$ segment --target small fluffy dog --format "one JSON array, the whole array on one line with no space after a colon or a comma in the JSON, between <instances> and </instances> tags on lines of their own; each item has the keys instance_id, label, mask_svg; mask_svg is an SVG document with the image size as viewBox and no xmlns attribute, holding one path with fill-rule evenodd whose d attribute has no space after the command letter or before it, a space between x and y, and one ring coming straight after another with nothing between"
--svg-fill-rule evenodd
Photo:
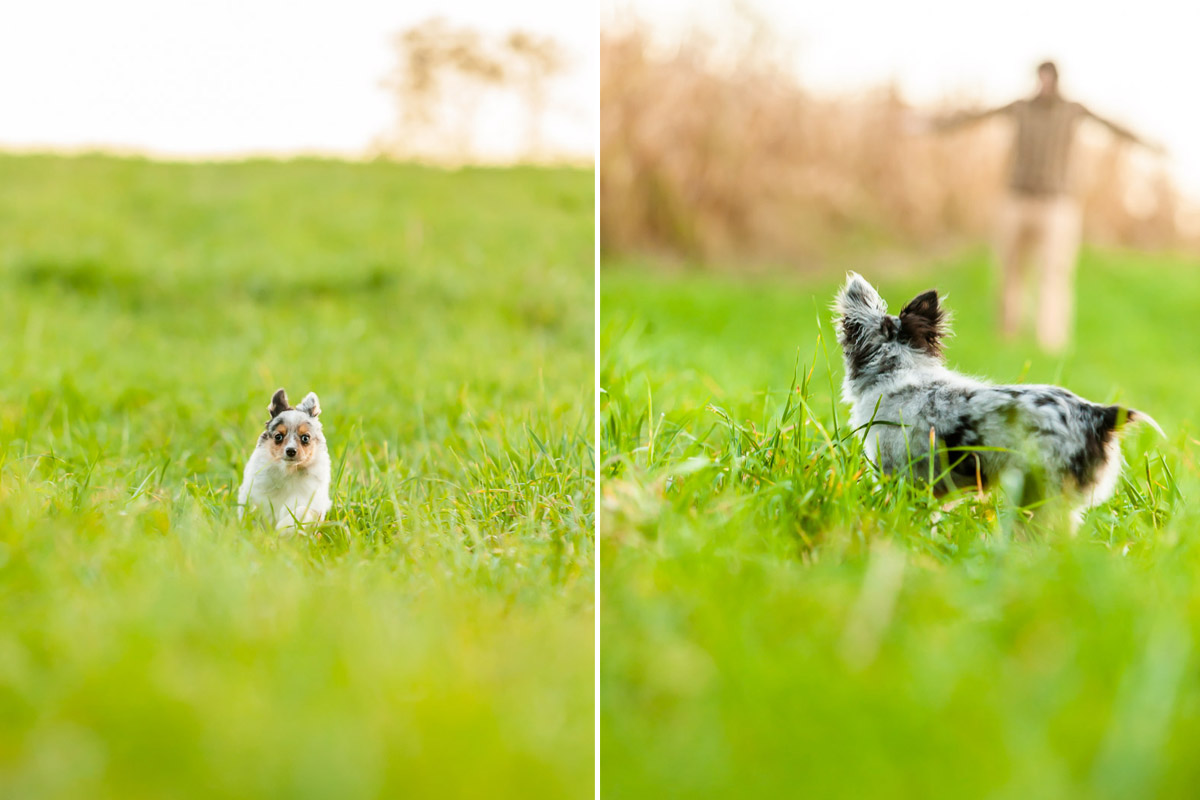
<instances>
[{"instance_id":1,"label":"small fluffy dog","mask_svg":"<svg viewBox=\"0 0 1200 800\"><path fill-rule=\"evenodd\" d=\"M327 446L318 417L321 411L317 395L310 392L297 407L290 407L284 388L280 388L273 396L268 407L270 417L245 468L243 483L239 492L239 519L248 507L269 515L277 528L282 529L323 520L331 505L329 490L331 469Z\"/></svg>"},{"instance_id":2,"label":"small fluffy dog","mask_svg":"<svg viewBox=\"0 0 1200 800\"><path fill-rule=\"evenodd\" d=\"M963 487L976 487L981 491L1016 471L1020 476L1022 506L1061 494L1067 498L1076 525L1086 509L1107 501L1115 491L1121 467L1119 436L1125 423L1144 421L1163 434L1156 421L1137 410L1091 403L1062 388L1049 385L994 385L955 373L944 366L941 349L949 320L934 289L914 297L897 316L888 315L886 303L867 281L852 271L836 299L834 323L845 361L843 397L851 406L851 425L862 438L867 457L887 474L908 469L920 481L933 477L938 495Z\"/></svg>"}]
</instances>

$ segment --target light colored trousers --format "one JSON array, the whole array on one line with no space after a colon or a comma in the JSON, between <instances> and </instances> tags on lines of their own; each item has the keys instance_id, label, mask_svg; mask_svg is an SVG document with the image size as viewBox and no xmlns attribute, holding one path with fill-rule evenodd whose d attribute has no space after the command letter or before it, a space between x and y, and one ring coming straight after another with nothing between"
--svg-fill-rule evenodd
<instances>
[{"instance_id":1,"label":"light colored trousers","mask_svg":"<svg viewBox=\"0 0 1200 800\"><path fill-rule=\"evenodd\" d=\"M1040 345L1049 352L1060 352L1068 342L1073 319L1074 270L1081 239L1082 219L1078 202L1066 195L1028 195L1011 192L1002 200L997 235L997 252L1002 272L1000 315L1001 332L1007 337L1015 336L1025 317L1025 296L1032 262L1038 298L1035 328Z\"/></svg>"}]
</instances>

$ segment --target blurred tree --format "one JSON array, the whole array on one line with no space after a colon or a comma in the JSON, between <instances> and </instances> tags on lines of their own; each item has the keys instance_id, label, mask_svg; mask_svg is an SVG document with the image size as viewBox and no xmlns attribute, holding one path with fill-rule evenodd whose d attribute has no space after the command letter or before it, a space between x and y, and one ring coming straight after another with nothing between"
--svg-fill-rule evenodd
<instances>
[{"instance_id":1,"label":"blurred tree","mask_svg":"<svg viewBox=\"0 0 1200 800\"><path fill-rule=\"evenodd\" d=\"M432 18L398 33L393 41L398 63L383 82L396 101L397 113L395 129L380 140L379 147L385 153L400 157L427 157L466 160L477 153L476 135L483 123L477 117L487 95L507 93L516 97L525 116L524 153L528 158L543 155L543 126L550 81L564 70L568 63L562 46L553 39L517 30L504 35L488 35L468 27L455 27L442 18Z\"/></svg>"},{"instance_id":2,"label":"blurred tree","mask_svg":"<svg viewBox=\"0 0 1200 800\"><path fill-rule=\"evenodd\" d=\"M552 38L540 37L521 31L511 32L505 42L511 73L512 80L523 96L526 109L526 150L529 155L536 157L543 154L542 124L546 107L548 82L565 68L567 61L562 47Z\"/></svg>"}]
</instances>

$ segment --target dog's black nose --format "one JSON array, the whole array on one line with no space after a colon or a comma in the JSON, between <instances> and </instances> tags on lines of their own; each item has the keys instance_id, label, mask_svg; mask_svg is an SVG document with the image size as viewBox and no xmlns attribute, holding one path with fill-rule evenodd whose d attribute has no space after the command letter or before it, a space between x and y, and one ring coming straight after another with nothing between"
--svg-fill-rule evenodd
<instances>
[{"instance_id":1,"label":"dog's black nose","mask_svg":"<svg viewBox=\"0 0 1200 800\"><path fill-rule=\"evenodd\" d=\"M295 448L287 448L285 452L288 457L293 457L296 455L297 451Z\"/></svg>"}]
</instances>

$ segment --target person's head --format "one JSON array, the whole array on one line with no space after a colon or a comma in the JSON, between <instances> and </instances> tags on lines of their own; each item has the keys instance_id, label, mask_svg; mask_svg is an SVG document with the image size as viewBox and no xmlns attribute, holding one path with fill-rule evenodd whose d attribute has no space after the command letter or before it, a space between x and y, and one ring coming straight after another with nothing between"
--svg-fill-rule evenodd
<instances>
[{"instance_id":1,"label":"person's head","mask_svg":"<svg viewBox=\"0 0 1200 800\"><path fill-rule=\"evenodd\" d=\"M1043 61L1037 68L1037 73L1039 84L1039 93L1043 95L1051 95L1057 93L1058 87L1058 70L1056 64L1052 61Z\"/></svg>"}]
</instances>

